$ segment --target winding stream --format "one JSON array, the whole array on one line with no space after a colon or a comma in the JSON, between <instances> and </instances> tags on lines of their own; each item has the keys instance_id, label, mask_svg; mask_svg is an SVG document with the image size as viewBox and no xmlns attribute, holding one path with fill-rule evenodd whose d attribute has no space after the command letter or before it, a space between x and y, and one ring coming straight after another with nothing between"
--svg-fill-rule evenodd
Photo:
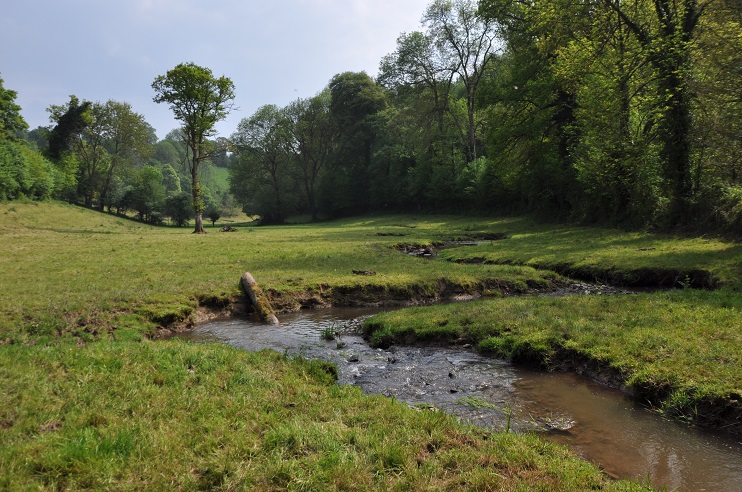
<instances>
[{"instance_id":1,"label":"winding stream","mask_svg":"<svg viewBox=\"0 0 742 492\"><path fill-rule=\"evenodd\" d=\"M253 319L233 319L207 323L180 337L201 341L218 341L251 351L267 348L311 358L320 358L337 363L339 370L339 383L357 385L367 392L387 395L409 404L439 408L469 422L495 430L540 431L550 440L568 445L577 454L599 465L611 476L645 481L649 479L654 486L681 491L738 491L742 489L742 444L729 438L668 421L634 403L621 392L605 388L583 377L569 373L543 373L522 369L502 361L484 357L462 348L420 347L395 347L385 350L371 348L352 330L360 318L380 311L375 309L332 308L280 315L281 327L266 326ZM323 330L341 330L340 338L330 341L322 339Z\"/></svg>"}]
</instances>

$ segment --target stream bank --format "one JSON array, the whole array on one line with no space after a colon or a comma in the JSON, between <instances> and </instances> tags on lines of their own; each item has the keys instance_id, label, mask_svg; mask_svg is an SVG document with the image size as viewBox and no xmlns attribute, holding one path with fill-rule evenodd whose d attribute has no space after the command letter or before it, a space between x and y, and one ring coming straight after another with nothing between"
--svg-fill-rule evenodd
<instances>
[{"instance_id":1,"label":"stream bank","mask_svg":"<svg viewBox=\"0 0 742 492\"><path fill-rule=\"evenodd\" d=\"M324 308L332 306L379 307L402 307L438 304L442 302L469 300L483 297L592 295L621 295L629 292L620 287L575 281L556 274L544 280L521 284L503 282L498 279L485 279L471 285L461 285L441 278L430 285L417 284L392 288L367 280L362 285L342 286L322 285L312 288L290 292L265 289L270 301L278 313L294 312L309 308ZM572 371L586 376L606 386L620 389L642 403L661 409L672 396L673 388L665 384L635 384L630 387L626 384L631 375L578 351L557 346L546 358L542 349L525 344L516 355L496 353L522 365L550 371ZM709 399L693 402L690 407L677 409L674 414L666 411L666 415L687 421L690 414L683 413L693 407L692 419L694 424L720 430L733 435L742 435L742 399L732 395L726 399ZM242 316L249 312L241 298L219 299L201 299L200 304L204 307L177 327L181 329L194 326L195 322L225 315ZM427 247L417 248L407 245L404 251L415 256L424 255ZM425 339L424 343L435 343L439 345L455 344L456 340L437 340ZM390 340L386 343L405 343L417 341L413 336L405 339ZM359 272L372 278L375 272Z\"/></svg>"},{"instance_id":2,"label":"stream bank","mask_svg":"<svg viewBox=\"0 0 742 492\"><path fill-rule=\"evenodd\" d=\"M510 363L477 354L470 346L395 346L384 349L370 347L358 331L364 319L381 309L347 308L329 308L280 315L281 327L273 327L260 324L255 316L207 323L182 336L193 340L226 343L250 351L268 348L290 355L329 360L338 366L338 383L360 386L365 392L380 394L402 401L421 411L445 411L473 424L498 431L539 432L549 439L567 445L582 457L597 463L611 476L647 481L648 476L655 486L681 491L714 490L735 490L742 479L742 446L728 438L660 418L622 393L607 389L573 373L532 371Z\"/></svg>"}]
</instances>

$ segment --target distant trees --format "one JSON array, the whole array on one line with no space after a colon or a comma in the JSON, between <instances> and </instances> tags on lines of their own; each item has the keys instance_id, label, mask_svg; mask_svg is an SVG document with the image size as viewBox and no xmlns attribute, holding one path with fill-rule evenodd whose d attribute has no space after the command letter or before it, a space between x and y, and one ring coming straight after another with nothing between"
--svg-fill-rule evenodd
<instances>
[{"instance_id":1,"label":"distant trees","mask_svg":"<svg viewBox=\"0 0 742 492\"><path fill-rule=\"evenodd\" d=\"M4 88L3 78L0 78L0 200L15 199L24 196L40 199L49 198L62 180L58 171L50 162L24 142L21 138L28 126L20 113L21 107L15 103L17 92Z\"/></svg>"},{"instance_id":2,"label":"distant trees","mask_svg":"<svg viewBox=\"0 0 742 492\"><path fill-rule=\"evenodd\" d=\"M66 104L48 108L52 125L25 133L27 125L19 123L14 117L20 117L18 105L13 106L15 93L2 89L3 121L14 122L2 125L15 130L0 133L0 199L15 199L23 196L36 199L57 198L123 214L133 211L140 220L157 224L168 218L177 226L187 225L192 214L191 172L185 175L187 149L181 138L182 132L175 130L158 143L154 130L128 103L109 101L105 103L89 102L72 95ZM227 209L234 214L234 199L229 195L225 169L218 169L205 159L199 169L202 194L206 206L215 214ZM214 158L223 166L227 166L232 157L223 151ZM216 147L215 141L207 144Z\"/></svg>"},{"instance_id":3,"label":"distant trees","mask_svg":"<svg viewBox=\"0 0 742 492\"><path fill-rule=\"evenodd\" d=\"M48 154L57 162L74 161L76 169L75 178L77 189L77 196L81 197L85 206L91 207L95 203L102 210L104 206L112 206L109 194L116 178L137 163L142 164L151 155L154 132L141 115L134 112L129 104L110 100L104 104L81 101L75 96L70 96L70 100L66 106L50 106L51 120L57 124L50 131Z\"/></svg>"},{"instance_id":4,"label":"distant trees","mask_svg":"<svg viewBox=\"0 0 742 492\"><path fill-rule=\"evenodd\" d=\"M241 121L236 132L232 136L232 142L237 152L237 156L231 170L232 193L243 206L243 211L250 215L259 215L264 223L281 223L289 213L294 211L293 202L295 195L291 178L291 156L289 148L292 143L291 134L288 128L289 122L284 111L274 105L266 105L259 108L252 116Z\"/></svg>"},{"instance_id":5,"label":"distant trees","mask_svg":"<svg viewBox=\"0 0 742 492\"><path fill-rule=\"evenodd\" d=\"M91 103L72 96L67 104L49 108L54 125L27 133L11 92L0 88L0 196L56 196L94 206L133 210L145 220L156 221L168 216L176 225L188 222L181 212L189 194L198 232L201 215L208 211L211 219L237 207L267 223L280 223L293 214L306 214L313 219L380 210L534 212L548 218L623 226L716 229L742 236L742 7L734 0L589 0L585 1L433 0L423 14L421 31L400 34L394 51L382 59L376 81L364 72L341 72L315 97L297 100L284 107L265 105L240 123L232 138L213 140L213 124L228 113L234 96L232 82L194 64L183 64L154 81L157 102L168 102L184 125L156 143L149 126L124 103Z\"/></svg>"},{"instance_id":6,"label":"distant trees","mask_svg":"<svg viewBox=\"0 0 742 492\"><path fill-rule=\"evenodd\" d=\"M156 78L152 86L156 93L153 101L168 103L176 118L183 124L182 133L189 155L188 162L191 174L191 185L195 223L195 233L204 233L202 217L205 206L202 189L200 184L199 167L202 162L210 157L212 150L208 137L215 134L214 126L231 111L235 95L233 82L227 77L214 77L210 69L190 63L184 63L177 66L163 75Z\"/></svg>"},{"instance_id":7,"label":"distant trees","mask_svg":"<svg viewBox=\"0 0 742 492\"><path fill-rule=\"evenodd\" d=\"M272 105L262 106L252 116L241 121L231 140L236 152L230 168L230 183L232 194L247 214L260 216L263 223L281 223L288 214L303 210L309 213L313 221L318 219L319 207L317 198L320 179L335 154L337 127L330 114L330 91L325 91L309 99L298 99L282 109Z\"/></svg>"},{"instance_id":8,"label":"distant trees","mask_svg":"<svg viewBox=\"0 0 742 492\"><path fill-rule=\"evenodd\" d=\"M21 107L16 104L15 100L17 96L17 92L9 89L5 89L3 80L0 76L0 139L5 140L12 140L18 137L20 133L24 132L28 127L28 125L20 113Z\"/></svg>"}]
</instances>

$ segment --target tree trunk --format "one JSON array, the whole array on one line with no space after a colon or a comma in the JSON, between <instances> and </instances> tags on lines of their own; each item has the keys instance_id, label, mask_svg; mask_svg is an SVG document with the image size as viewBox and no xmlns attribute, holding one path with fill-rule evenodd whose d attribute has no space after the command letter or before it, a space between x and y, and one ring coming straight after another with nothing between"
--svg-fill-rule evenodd
<instances>
[{"instance_id":1,"label":"tree trunk","mask_svg":"<svg viewBox=\"0 0 742 492\"><path fill-rule=\"evenodd\" d=\"M193 233L200 234L205 234L206 232L203 226L203 218L202 218L204 207L201 189L198 174L198 162L195 158L192 167L192 192L195 224L195 226Z\"/></svg>"},{"instance_id":2,"label":"tree trunk","mask_svg":"<svg viewBox=\"0 0 742 492\"><path fill-rule=\"evenodd\" d=\"M671 220L675 223L682 222L688 209L693 190L692 182L690 138L691 116L690 103L686 87L681 77L677 76L680 69L666 74L662 81L661 85L670 96L665 112L663 123L663 143L662 154L665 167L665 176L670 187L671 209Z\"/></svg>"},{"instance_id":3,"label":"tree trunk","mask_svg":"<svg viewBox=\"0 0 742 492\"><path fill-rule=\"evenodd\" d=\"M196 212L194 217L195 221L195 226L194 233L203 234L207 233L204 229L203 224L202 212L198 211L200 212Z\"/></svg>"},{"instance_id":4,"label":"tree trunk","mask_svg":"<svg viewBox=\"0 0 742 492\"><path fill-rule=\"evenodd\" d=\"M275 315L269 301L250 273L246 272L241 278L241 285L250 302L257 312L261 320L261 321L274 325L278 325L279 321Z\"/></svg>"}]
</instances>

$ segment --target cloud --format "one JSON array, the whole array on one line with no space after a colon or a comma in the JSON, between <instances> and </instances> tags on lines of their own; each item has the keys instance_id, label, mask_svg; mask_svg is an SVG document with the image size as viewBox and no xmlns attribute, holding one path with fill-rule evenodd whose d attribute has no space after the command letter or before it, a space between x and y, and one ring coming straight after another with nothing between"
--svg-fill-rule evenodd
<instances>
[{"instance_id":1,"label":"cloud","mask_svg":"<svg viewBox=\"0 0 742 492\"><path fill-rule=\"evenodd\" d=\"M152 102L151 81L179 63L191 61L209 67L215 74L229 76L236 84L237 103L242 109L221 125L220 130L228 133L261 105L270 103L282 106L299 97L309 97L322 90L335 74L345 71L365 71L374 76L381 57L394 50L399 33L417 29L428 0L276 0L269 2L248 2L240 0L123 0L119 1L79 0L25 0L10 3L1 19L0 42L3 50L1 71L6 87L17 91L24 116L32 127L49 124L45 108L52 104L64 104L70 94L93 101L116 100L130 102L162 136L177 125L167 108Z\"/></svg>"}]
</instances>

